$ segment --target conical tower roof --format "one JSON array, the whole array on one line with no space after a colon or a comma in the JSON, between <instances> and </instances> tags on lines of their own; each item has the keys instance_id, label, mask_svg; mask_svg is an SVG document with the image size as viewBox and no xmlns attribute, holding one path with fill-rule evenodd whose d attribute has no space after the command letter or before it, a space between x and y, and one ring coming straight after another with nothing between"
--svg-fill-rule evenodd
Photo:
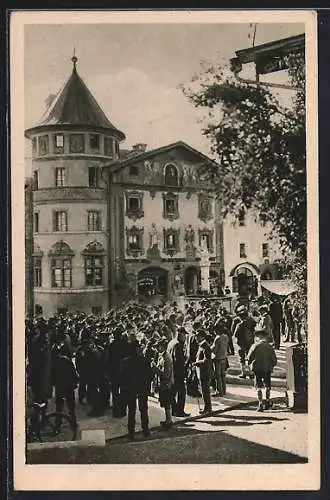
<instances>
[{"instance_id":1,"label":"conical tower roof","mask_svg":"<svg viewBox=\"0 0 330 500\"><path fill-rule=\"evenodd\" d=\"M72 57L73 65L73 70L71 75L67 81L60 90L38 123L26 131L27 134L39 128L61 126L81 126L96 129L107 129L117 134L122 141L125 137L124 133L117 129L109 120L84 82L78 74L76 67L77 57Z\"/></svg>"}]
</instances>

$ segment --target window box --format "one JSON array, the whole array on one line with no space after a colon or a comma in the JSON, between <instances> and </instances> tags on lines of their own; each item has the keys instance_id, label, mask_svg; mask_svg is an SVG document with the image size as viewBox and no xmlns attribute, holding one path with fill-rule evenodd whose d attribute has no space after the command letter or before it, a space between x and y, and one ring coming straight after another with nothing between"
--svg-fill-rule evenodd
<instances>
[{"instance_id":1,"label":"window box","mask_svg":"<svg viewBox=\"0 0 330 500\"><path fill-rule=\"evenodd\" d=\"M144 252L143 239L144 229L135 226L126 229L126 256L137 257L143 254Z\"/></svg>"}]
</instances>

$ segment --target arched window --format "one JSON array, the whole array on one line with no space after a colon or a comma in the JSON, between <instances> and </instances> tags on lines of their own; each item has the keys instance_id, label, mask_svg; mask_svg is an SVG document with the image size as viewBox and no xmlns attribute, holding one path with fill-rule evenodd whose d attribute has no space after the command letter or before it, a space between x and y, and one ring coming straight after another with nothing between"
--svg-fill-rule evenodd
<instances>
[{"instance_id":1,"label":"arched window","mask_svg":"<svg viewBox=\"0 0 330 500\"><path fill-rule=\"evenodd\" d=\"M171 186L178 186L179 182L178 170L176 166L172 164L169 164L165 166L164 176L165 174L165 184Z\"/></svg>"},{"instance_id":2,"label":"arched window","mask_svg":"<svg viewBox=\"0 0 330 500\"><path fill-rule=\"evenodd\" d=\"M52 288L72 288L72 260L74 253L70 246L62 240L53 245L50 250L48 255L51 259L51 284Z\"/></svg>"},{"instance_id":3,"label":"arched window","mask_svg":"<svg viewBox=\"0 0 330 500\"><path fill-rule=\"evenodd\" d=\"M84 257L85 279L85 284L88 288L88 286L100 286L104 285L104 258L105 252L104 248L100 242L94 241L87 245L82 254Z\"/></svg>"}]
</instances>

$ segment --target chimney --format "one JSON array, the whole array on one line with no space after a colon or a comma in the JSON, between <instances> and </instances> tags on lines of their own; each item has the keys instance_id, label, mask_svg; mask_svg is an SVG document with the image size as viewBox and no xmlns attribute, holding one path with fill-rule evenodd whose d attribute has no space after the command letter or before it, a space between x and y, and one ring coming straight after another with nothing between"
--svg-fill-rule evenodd
<instances>
[{"instance_id":1,"label":"chimney","mask_svg":"<svg viewBox=\"0 0 330 500\"><path fill-rule=\"evenodd\" d=\"M140 152L143 153L145 152L147 148L147 144L139 143L132 145L132 150L136 152Z\"/></svg>"},{"instance_id":2,"label":"chimney","mask_svg":"<svg viewBox=\"0 0 330 500\"><path fill-rule=\"evenodd\" d=\"M49 95L45 101L45 105L48 110L54 100L56 96L56 95L53 94L49 94Z\"/></svg>"}]
</instances>

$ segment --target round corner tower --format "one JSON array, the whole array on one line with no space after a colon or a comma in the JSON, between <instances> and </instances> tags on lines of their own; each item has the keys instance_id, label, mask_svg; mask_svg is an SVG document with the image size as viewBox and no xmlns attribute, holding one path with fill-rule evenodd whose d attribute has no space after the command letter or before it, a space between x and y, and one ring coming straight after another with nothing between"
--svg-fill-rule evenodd
<instances>
[{"instance_id":1,"label":"round corner tower","mask_svg":"<svg viewBox=\"0 0 330 500\"><path fill-rule=\"evenodd\" d=\"M98 314L108 309L108 251L107 186L102 174L102 166L118 156L119 152L119 142L126 138L124 134L112 125L79 75L76 68L77 58L73 56L73 72L58 94L48 100L48 108L38 124L24 131L26 136L32 143L34 247L33 252L34 274L34 295L35 313L48 316L61 312L83 311Z\"/></svg>"}]
</instances>

